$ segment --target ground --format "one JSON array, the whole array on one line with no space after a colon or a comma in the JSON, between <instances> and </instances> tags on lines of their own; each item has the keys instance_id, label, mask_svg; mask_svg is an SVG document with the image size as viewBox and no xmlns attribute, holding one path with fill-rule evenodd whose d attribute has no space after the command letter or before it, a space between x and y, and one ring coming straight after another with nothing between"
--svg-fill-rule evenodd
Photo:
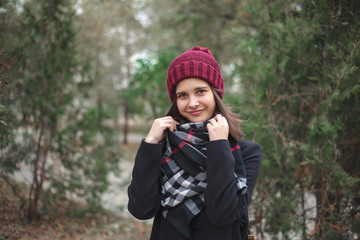
<instances>
[{"instance_id":1,"label":"ground","mask_svg":"<svg viewBox=\"0 0 360 240\"><path fill-rule=\"evenodd\" d=\"M0 180L0 240L9 240L17 239L25 240L29 239L50 240L60 239L65 240L109 240L113 239L122 240L128 240L132 239L141 240L149 239L149 236L151 228L150 224L119 216L107 211L102 211L94 215L86 214L76 217L66 215L65 212L72 212L64 210L70 208L77 209L85 207L78 203L74 202L70 204L60 203L56 206L57 213L47 215L39 220L31 222L23 220L25 219L21 212L21 205L17 198L13 195L12 191L7 184L1 184ZM137 147L133 144L129 144L123 148L127 154L127 162L133 157Z\"/></svg>"},{"instance_id":2,"label":"ground","mask_svg":"<svg viewBox=\"0 0 360 240\"><path fill-rule=\"evenodd\" d=\"M100 213L95 216L85 215L81 217L45 217L41 220L30 223L26 221L25 222L18 212L19 207L20 207L16 201L8 201L3 199L1 203L0 212L0 240L11 239L28 239L51 240L55 239L74 240L117 239L122 239L126 240L135 239L141 240L145 239L149 239L150 227L148 224L141 223L137 221L124 218L106 212Z\"/></svg>"}]
</instances>

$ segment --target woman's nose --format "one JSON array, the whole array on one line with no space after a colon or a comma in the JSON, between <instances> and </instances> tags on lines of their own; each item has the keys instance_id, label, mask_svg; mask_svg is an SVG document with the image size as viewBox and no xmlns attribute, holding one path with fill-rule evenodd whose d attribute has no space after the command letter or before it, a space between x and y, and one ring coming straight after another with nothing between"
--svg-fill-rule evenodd
<instances>
[{"instance_id":1,"label":"woman's nose","mask_svg":"<svg viewBox=\"0 0 360 240\"><path fill-rule=\"evenodd\" d=\"M199 102L197 98L195 97L190 97L189 102L189 107L192 107L193 108L198 106L199 104Z\"/></svg>"}]
</instances>

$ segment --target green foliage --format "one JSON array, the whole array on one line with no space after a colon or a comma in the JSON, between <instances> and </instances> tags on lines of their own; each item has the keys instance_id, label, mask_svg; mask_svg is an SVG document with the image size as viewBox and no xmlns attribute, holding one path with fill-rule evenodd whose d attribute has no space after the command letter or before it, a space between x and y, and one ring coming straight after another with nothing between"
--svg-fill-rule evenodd
<instances>
[{"instance_id":1,"label":"green foliage","mask_svg":"<svg viewBox=\"0 0 360 240\"><path fill-rule=\"evenodd\" d=\"M188 49L196 45L210 48L219 63L224 64L235 61L236 57L234 50L236 41L232 32L238 30L232 27L238 23L243 21L244 13L241 9L243 5L243 2L236 0L217 1L209 0L179 0L175 1L153 0L154 12L159 15L153 23L161 33L160 41L157 46L161 49L174 46L179 47L183 50ZM167 33L163 34L165 28ZM154 35L159 33L154 31ZM160 39L156 35L155 38Z\"/></svg>"},{"instance_id":2,"label":"green foliage","mask_svg":"<svg viewBox=\"0 0 360 240\"><path fill-rule=\"evenodd\" d=\"M0 102L0 140L1 138L0 145L0 149L6 150L7 148L11 152L19 147L15 144L15 138L14 134L11 130L11 124L9 127L9 122L14 122L15 120L14 115L4 106ZM1 165L0 179L4 177L4 175L11 174L17 169L17 165L19 161L16 156L21 153L17 152L13 152L13 154L5 154L5 152L1 150L0 155L0 167Z\"/></svg>"},{"instance_id":3,"label":"green foliage","mask_svg":"<svg viewBox=\"0 0 360 240\"><path fill-rule=\"evenodd\" d=\"M237 99L243 104L242 116L252 124L245 123L245 131L247 137L260 143L263 148L263 163L258 187L260 199L269 198L270 203L278 193L290 200L298 200L298 195L313 191L317 198L317 216L314 237L321 239L339 239L359 231L353 223L358 221L357 207L359 186L359 179L353 168L358 168L358 155L360 130L357 123L359 119L359 48L360 6L357 2L312 1L294 2L284 1L265 1L249 2L246 8L250 29L239 33L239 42L238 46L243 62L238 71L245 94ZM289 213L287 204L277 204L276 209L267 212L265 229L270 233L276 234L280 232L285 236L293 230L299 229L301 223L290 219L301 219L303 211ZM265 203L266 209L274 207ZM311 237L306 235L303 230L303 238ZM311 171L303 171L310 167ZM343 209L343 205L351 206ZM268 221L275 218L278 221Z\"/></svg>"},{"instance_id":4,"label":"green foliage","mask_svg":"<svg viewBox=\"0 0 360 240\"><path fill-rule=\"evenodd\" d=\"M7 121L7 135L1 134L2 141L6 137L12 141L1 142L1 148L2 156L0 164L5 167L4 177L11 177L13 172L25 166L31 170L32 180L28 200L22 199L26 216L31 220L54 210L55 205L59 199L63 200L70 197L78 197L88 202L90 210L95 211L101 208L101 195L107 188L109 184L107 177L110 172L118 173L119 149L116 133L109 124L109 120L115 119L116 112L101 100L95 101L80 94L86 92L89 69L87 64L79 61L74 22L75 14L72 1L68 0L56 1L39 0L35 2L23 1L16 16L18 20L16 24L8 19L13 28L8 30L10 39L4 40L9 50L9 54L14 60L13 66L19 74L13 80L11 89L13 93L5 105L9 112L13 113L13 119Z\"/></svg>"},{"instance_id":5,"label":"green foliage","mask_svg":"<svg viewBox=\"0 0 360 240\"><path fill-rule=\"evenodd\" d=\"M7 50L7 44L6 39L11 36L6 30L10 27L6 24L7 14L13 13L16 7L12 7L11 1L0 1L0 9L3 9L3 13L0 14L0 181L7 179L5 174L12 174L17 169L17 165L19 161L15 155L20 155L22 151L14 152L10 155L5 152L6 149L13 150L15 145L15 137L11 127L12 125L16 125L17 120L13 111L6 106L12 93L11 86L14 81L15 71L13 67L13 60ZM6 14L4 14L5 8L6 10Z\"/></svg>"},{"instance_id":6,"label":"green foliage","mask_svg":"<svg viewBox=\"0 0 360 240\"><path fill-rule=\"evenodd\" d=\"M133 80L131 82L126 96L129 100L132 107L132 113L141 115L151 119L157 118L163 116L170 107L170 103L166 85L166 76L168 68L171 62L175 57L174 50L168 50L170 51L159 52L155 59L148 60L144 59L137 60L139 66Z\"/></svg>"},{"instance_id":7,"label":"green foliage","mask_svg":"<svg viewBox=\"0 0 360 240\"><path fill-rule=\"evenodd\" d=\"M267 225L266 232L279 232L284 233L284 239L291 239L289 232L296 230L292 224L297 221L295 214L297 207L297 202L292 199L285 196L279 197L274 197L270 199L269 207L265 213L266 220L272 222L272 225Z\"/></svg>"}]
</instances>

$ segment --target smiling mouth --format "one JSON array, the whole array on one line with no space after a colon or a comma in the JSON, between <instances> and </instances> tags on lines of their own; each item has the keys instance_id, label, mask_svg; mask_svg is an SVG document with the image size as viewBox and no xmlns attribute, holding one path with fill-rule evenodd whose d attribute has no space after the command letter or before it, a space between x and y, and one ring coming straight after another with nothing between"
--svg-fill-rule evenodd
<instances>
[{"instance_id":1,"label":"smiling mouth","mask_svg":"<svg viewBox=\"0 0 360 240\"><path fill-rule=\"evenodd\" d=\"M205 110L199 110L195 111L190 111L189 113L192 115L199 115Z\"/></svg>"}]
</instances>

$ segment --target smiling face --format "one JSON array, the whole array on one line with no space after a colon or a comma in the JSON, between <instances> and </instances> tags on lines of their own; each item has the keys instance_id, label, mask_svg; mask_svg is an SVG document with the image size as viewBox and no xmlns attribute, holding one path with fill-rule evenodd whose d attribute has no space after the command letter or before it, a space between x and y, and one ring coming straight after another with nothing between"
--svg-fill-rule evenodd
<instances>
[{"instance_id":1,"label":"smiling face","mask_svg":"<svg viewBox=\"0 0 360 240\"><path fill-rule=\"evenodd\" d=\"M192 122L203 122L209 120L213 116L215 109L216 105L213 93L209 84L205 81L198 78L189 78L181 81L177 84L176 89L176 102L179 113L189 121Z\"/></svg>"}]
</instances>

